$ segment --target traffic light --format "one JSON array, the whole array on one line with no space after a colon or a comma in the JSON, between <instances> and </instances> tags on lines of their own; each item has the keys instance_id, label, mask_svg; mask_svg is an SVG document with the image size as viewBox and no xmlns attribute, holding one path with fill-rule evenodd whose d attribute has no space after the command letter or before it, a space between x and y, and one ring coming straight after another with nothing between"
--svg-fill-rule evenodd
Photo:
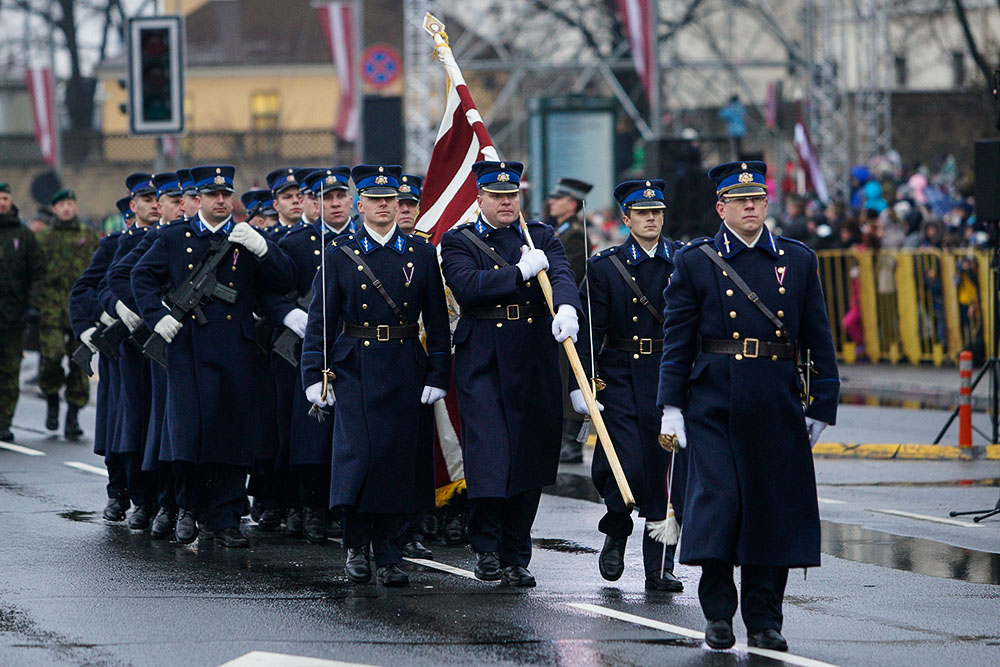
<instances>
[{"instance_id":1,"label":"traffic light","mask_svg":"<svg viewBox=\"0 0 1000 667\"><path fill-rule=\"evenodd\" d=\"M128 98L128 108L131 134L173 134L182 133L184 128L184 83L183 58L184 44L183 25L179 16L161 16L157 17L136 17L129 19Z\"/></svg>"}]
</instances>

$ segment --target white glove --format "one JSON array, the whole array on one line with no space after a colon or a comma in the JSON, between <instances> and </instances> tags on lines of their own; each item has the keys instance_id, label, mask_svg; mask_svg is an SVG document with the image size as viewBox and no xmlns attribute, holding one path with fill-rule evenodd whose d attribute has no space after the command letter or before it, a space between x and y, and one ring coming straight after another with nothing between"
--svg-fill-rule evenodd
<instances>
[{"instance_id":1,"label":"white glove","mask_svg":"<svg viewBox=\"0 0 1000 667\"><path fill-rule=\"evenodd\" d=\"M816 445L821 433L828 425L827 423L807 416L805 418L805 423L810 442L811 447Z\"/></svg>"},{"instance_id":2,"label":"white glove","mask_svg":"<svg viewBox=\"0 0 1000 667\"><path fill-rule=\"evenodd\" d=\"M116 319L107 313L102 311L100 315L100 322L106 326L110 326L115 323Z\"/></svg>"},{"instance_id":3,"label":"white glove","mask_svg":"<svg viewBox=\"0 0 1000 667\"><path fill-rule=\"evenodd\" d=\"M299 308L295 308L287 313L282 322L288 328L294 332L300 339L304 339L308 318L308 314L303 310Z\"/></svg>"},{"instance_id":4,"label":"white glove","mask_svg":"<svg viewBox=\"0 0 1000 667\"><path fill-rule=\"evenodd\" d=\"M521 259L516 265L520 271L523 279L525 281L536 275L541 271L549 267L549 263L544 251L537 249L530 250L526 244L521 247Z\"/></svg>"},{"instance_id":5,"label":"white glove","mask_svg":"<svg viewBox=\"0 0 1000 667\"><path fill-rule=\"evenodd\" d=\"M168 314L159 320L154 327L154 332L162 337L167 343L171 342L182 327L181 323L172 316Z\"/></svg>"},{"instance_id":6,"label":"white glove","mask_svg":"<svg viewBox=\"0 0 1000 667\"><path fill-rule=\"evenodd\" d=\"M124 304L120 299L115 304L115 310L119 317L126 325L130 332L133 332L142 322L141 318Z\"/></svg>"},{"instance_id":7,"label":"white glove","mask_svg":"<svg viewBox=\"0 0 1000 667\"><path fill-rule=\"evenodd\" d=\"M572 339L575 344L579 329L578 316L575 308L568 304L563 304L558 307L552 323L552 333L558 343L561 343L568 338Z\"/></svg>"},{"instance_id":8,"label":"white glove","mask_svg":"<svg viewBox=\"0 0 1000 667\"><path fill-rule=\"evenodd\" d=\"M575 412L582 415L590 415L590 412L583 395L582 390L578 389L571 391L569 395L571 400L572 406ZM604 406L595 400L600 412L603 412Z\"/></svg>"},{"instance_id":9,"label":"white glove","mask_svg":"<svg viewBox=\"0 0 1000 667\"><path fill-rule=\"evenodd\" d=\"M421 399L421 403L427 405L433 404L446 396L447 392L443 389L427 385L423 389Z\"/></svg>"},{"instance_id":10,"label":"white glove","mask_svg":"<svg viewBox=\"0 0 1000 667\"><path fill-rule=\"evenodd\" d=\"M687 444L684 418L681 409L674 406L664 405L662 412L660 433L667 435L676 435L680 448L686 448Z\"/></svg>"},{"instance_id":11,"label":"white glove","mask_svg":"<svg viewBox=\"0 0 1000 667\"><path fill-rule=\"evenodd\" d=\"M234 243L241 245L258 257L262 257L266 254L268 249L266 241L263 236L246 222L240 222L235 225L229 236L229 240Z\"/></svg>"},{"instance_id":12,"label":"white glove","mask_svg":"<svg viewBox=\"0 0 1000 667\"><path fill-rule=\"evenodd\" d=\"M333 406L336 400L332 386L328 386L327 396L324 402L321 396L322 392L322 382L317 382L306 388L305 393L308 401L313 404L320 407L329 406Z\"/></svg>"},{"instance_id":13,"label":"white glove","mask_svg":"<svg viewBox=\"0 0 1000 667\"><path fill-rule=\"evenodd\" d=\"M96 330L96 327L90 327L82 332L80 338L81 342L85 345L94 353L98 353L97 349L91 342L92 337Z\"/></svg>"}]
</instances>

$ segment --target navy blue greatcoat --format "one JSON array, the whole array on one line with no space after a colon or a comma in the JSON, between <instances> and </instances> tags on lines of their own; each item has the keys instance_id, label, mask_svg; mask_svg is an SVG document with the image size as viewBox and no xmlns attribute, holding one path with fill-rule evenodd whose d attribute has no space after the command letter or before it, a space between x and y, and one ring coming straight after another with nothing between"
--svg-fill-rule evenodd
<instances>
[{"instance_id":1,"label":"navy blue greatcoat","mask_svg":"<svg viewBox=\"0 0 1000 667\"><path fill-rule=\"evenodd\" d=\"M551 315L541 317L504 320L461 318L454 333L455 379L461 422L461 438L469 498L506 498L556 482L562 421L562 395L558 347L551 333ZM516 264L520 259L520 247L525 244L518 225L495 229L481 219L459 226L442 236L442 266L446 282L462 308L513 304L545 306L545 298L535 277L525 282ZM536 221L527 222L535 246L547 255L555 306L567 304L581 310L576 282L563 248L550 226ZM501 267L461 232L469 228L509 264Z\"/></svg>"},{"instance_id":2,"label":"navy blue greatcoat","mask_svg":"<svg viewBox=\"0 0 1000 667\"><path fill-rule=\"evenodd\" d=\"M625 243L600 252L587 260L587 280L579 290L584 312L590 319L590 328L582 324L577 347L585 372L591 374L591 329L597 353L596 373L607 385L596 397L605 408L602 415L642 517L661 521L666 515L665 477L671 455L658 444L660 417L654 389L658 381L660 355L652 353L652 340L662 339L662 326L639 300L612 262L611 256L617 257L656 311L661 314L664 309L663 292L674 269L673 256L681 244L661 237L655 255L651 258L631 234ZM602 447L597 445L592 464L592 480L610 510L627 512ZM635 352L612 348L605 341L605 336L634 342L647 341L648 346ZM682 465L674 473L674 506L679 507L678 496L683 493ZM571 378L571 388L576 388L575 378Z\"/></svg>"},{"instance_id":3,"label":"navy blue greatcoat","mask_svg":"<svg viewBox=\"0 0 1000 667\"><path fill-rule=\"evenodd\" d=\"M143 458L142 469L146 471L156 470L159 465L159 457L162 439L168 433L164 423L166 388L166 373L159 365L150 363L150 403L147 429L143 449ZM121 301L134 312L139 313L131 283L131 273L136 264L152 245L161 229L169 225L187 224L183 217L168 223L161 223L140 235L139 239L125 255L116 258L108 272L107 285ZM151 330L155 322L145 324Z\"/></svg>"},{"instance_id":4,"label":"navy blue greatcoat","mask_svg":"<svg viewBox=\"0 0 1000 667\"><path fill-rule=\"evenodd\" d=\"M238 291L235 305L215 298L202 309L209 323L199 326L192 315L184 319L183 327L166 349L167 377L165 420L170 433L161 444L160 460L250 466L261 445L262 417L255 405L261 394L262 377L268 372L256 342L253 310L261 291L270 288L286 292L292 288L289 261L272 241L267 240L267 253L260 259L241 246L230 248L217 270L218 281ZM181 284L190 271L208 250L214 235L195 218L185 224L162 228L150 248L136 264L132 274L132 284L140 314L152 326L170 312L162 303L164 283L171 291ZM228 234L232 226L231 220L219 230L217 234Z\"/></svg>"},{"instance_id":5,"label":"navy blue greatcoat","mask_svg":"<svg viewBox=\"0 0 1000 667\"><path fill-rule=\"evenodd\" d=\"M150 416L151 386L151 374L150 363L130 340L125 339L120 345L118 365L120 388L116 425L116 438L113 453L128 454L142 453L145 445ZM134 311L135 307L119 297L111 285L110 275L116 263L120 261L147 235L149 228L134 225L121 234L111 265L99 289L98 297L105 312L117 318L115 304L120 300Z\"/></svg>"},{"instance_id":6,"label":"navy blue greatcoat","mask_svg":"<svg viewBox=\"0 0 1000 667\"><path fill-rule=\"evenodd\" d=\"M277 421L280 447L277 463L279 467L286 465L330 465L333 430L333 419L328 419L321 423L309 415L310 404L302 390L299 371L272 351L269 358L277 390L276 400L278 417ZM301 223L284 233L277 243L292 263L295 283L294 296L271 294L268 298L268 319L276 323L275 337L285 329L281 324L286 315L297 306L295 300L309 293L321 264L321 231L318 223L314 224ZM327 244L333 241L335 234L327 230L325 237ZM301 357L301 341L297 341L295 348L297 357ZM335 323L328 331L328 340L332 331L340 331Z\"/></svg>"},{"instance_id":7,"label":"navy blue greatcoat","mask_svg":"<svg viewBox=\"0 0 1000 667\"><path fill-rule=\"evenodd\" d=\"M820 565L820 528L813 462L803 415L834 424L840 387L834 348L818 274L816 254L802 243L783 237L773 237L765 227L756 245L750 249L723 225L714 239L696 240L675 255L675 271L665 293L665 343L661 362L657 403L683 408L688 442L688 471L680 563L696 564L712 559L742 565L803 567ZM764 356L738 359L733 355L700 352L700 338L784 342L773 325L698 246L706 245L722 255L784 325L801 350L810 349L817 373L812 380L812 403L804 414L793 360L777 360Z\"/></svg>"},{"instance_id":8,"label":"navy blue greatcoat","mask_svg":"<svg viewBox=\"0 0 1000 667\"><path fill-rule=\"evenodd\" d=\"M419 403L424 385L449 388L450 348L448 315L435 248L418 237L403 234L397 229L384 247L372 239L362 224L357 235L340 236L326 248L326 317L329 367L336 373L330 507L349 506L362 513L403 513L429 511L434 507L434 462L432 433L433 407ZM421 317L426 333L426 353L418 338L382 342L354 337L339 332L339 321L361 326L398 325L400 321L354 261L343 253L342 246L362 257L411 325ZM320 382L324 366L322 274L316 273L301 361L302 388Z\"/></svg>"},{"instance_id":9,"label":"navy blue greatcoat","mask_svg":"<svg viewBox=\"0 0 1000 667\"><path fill-rule=\"evenodd\" d=\"M73 285L69 298L69 311L72 329L77 339L87 329L96 325L103 310L98 299L98 291L112 262L122 232L115 232L101 239L90 264ZM118 363L102 354L98 358L98 386L97 390L94 447L95 454L104 456L112 451L114 429L117 418L119 383Z\"/></svg>"}]
</instances>

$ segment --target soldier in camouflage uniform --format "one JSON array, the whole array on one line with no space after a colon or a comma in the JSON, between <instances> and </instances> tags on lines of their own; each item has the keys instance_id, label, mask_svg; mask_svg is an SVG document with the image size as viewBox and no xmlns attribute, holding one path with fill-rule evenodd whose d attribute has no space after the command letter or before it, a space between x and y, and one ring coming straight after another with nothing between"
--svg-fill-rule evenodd
<instances>
[{"instance_id":1,"label":"soldier in camouflage uniform","mask_svg":"<svg viewBox=\"0 0 1000 667\"><path fill-rule=\"evenodd\" d=\"M68 298L73 284L87 267L99 241L98 232L81 224L77 216L78 210L75 193L65 188L54 194L50 202L53 210L53 219L50 227L38 233L37 239L45 258L48 270L41 289L40 347L41 359L39 381L39 388L46 397L48 408L45 427L52 432L59 429L59 390L65 385L68 408L65 423L65 437L76 440L82 433L78 421L78 412L89 401L89 381L82 369L69 362L69 373L64 370L63 358L71 356L76 346L69 319Z\"/></svg>"},{"instance_id":2,"label":"soldier in camouflage uniform","mask_svg":"<svg viewBox=\"0 0 1000 667\"><path fill-rule=\"evenodd\" d=\"M13 437L10 427L19 394L19 374L22 357L26 323L31 320L37 322L39 317L39 286L45 271L45 262L34 235L28 227L21 223L18 208L14 205L8 183L0 183L0 440L11 441Z\"/></svg>"}]
</instances>

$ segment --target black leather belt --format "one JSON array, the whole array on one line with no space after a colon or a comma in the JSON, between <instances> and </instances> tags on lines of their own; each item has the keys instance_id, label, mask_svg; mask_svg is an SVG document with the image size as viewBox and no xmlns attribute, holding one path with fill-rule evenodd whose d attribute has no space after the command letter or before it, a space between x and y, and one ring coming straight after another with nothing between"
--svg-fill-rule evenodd
<instances>
[{"instance_id":1,"label":"black leather belt","mask_svg":"<svg viewBox=\"0 0 1000 667\"><path fill-rule=\"evenodd\" d=\"M609 335L605 337L604 345L613 349L645 355L658 354L662 353L663 345L663 339L643 338L639 338L634 340L630 339L615 338Z\"/></svg>"},{"instance_id":2,"label":"black leather belt","mask_svg":"<svg viewBox=\"0 0 1000 667\"><path fill-rule=\"evenodd\" d=\"M461 308L461 316L465 318L482 319L495 319L513 321L537 317L541 318L550 314L548 307L543 304L531 304L527 305L517 304L510 304L505 306L493 307L484 307L478 306Z\"/></svg>"},{"instance_id":3,"label":"black leather belt","mask_svg":"<svg viewBox=\"0 0 1000 667\"><path fill-rule=\"evenodd\" d=\"M702 339L702 351L708 353L740 355L744 358L773 357L783 360L794 360L796 355L796 346L791 343L780 343L761 341L756 338L746 338L741 340L707 339Z\"/></svg>"},{"instance_id":4,"label":"black leather belt","mask_svg":"<svg viewBox=\"0 0 1000 667\"><path fill-rule=\"evenodd\" d=\"M365 339L374 339L384 342L392 340L399 340L413 338L417 337L419 333L419 324L410 324L395 326L386 325L366 326L344 323L344 333L350 336Z\"/></svg>"}]
</instances>

